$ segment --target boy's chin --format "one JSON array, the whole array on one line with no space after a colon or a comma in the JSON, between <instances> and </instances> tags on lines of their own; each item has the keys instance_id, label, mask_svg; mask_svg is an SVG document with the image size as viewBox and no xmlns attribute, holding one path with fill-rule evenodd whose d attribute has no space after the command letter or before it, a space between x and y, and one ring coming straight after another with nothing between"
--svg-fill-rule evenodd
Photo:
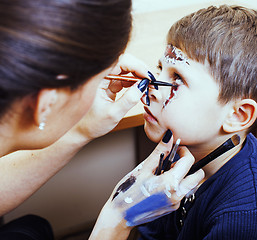
<instances>
[{"instance_id":1,"label":"boy's chin","mask_svg":"<svg viewBox=\"0 0 257 240\"><path fill-rule=\"evenodd\" d=\"M157 132L148 127L145 123L144 128L144 130L148 138L152 141L156 143L160 142L160 141L162 138L164 134L164 133Z\"/></svg>"}]
</instances>

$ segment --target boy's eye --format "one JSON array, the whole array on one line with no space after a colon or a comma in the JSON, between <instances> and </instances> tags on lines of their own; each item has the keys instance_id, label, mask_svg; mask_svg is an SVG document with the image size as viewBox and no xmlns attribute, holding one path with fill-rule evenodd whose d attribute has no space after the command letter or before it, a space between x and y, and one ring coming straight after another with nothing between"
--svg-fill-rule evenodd
<instances>
[{"instance_id":1,"label":"boy's eye","mask_svg":"<svg viewBox=\"0 0 257 240\"><path fill-rule=\"evenodd\" d=\"M162 71L162 67L161 64L158 64L157 67L158 70Z\"/></svg>"},{"instance_id":2,"label":"boy's eye","mask_svg":"<svg viewBox=\"0 0 257 240\"><path fill-rule=\"evenodd\" d=\"M177 85L179 86L180 85L184 84L184 83L181 76L179 74L175 73L174 73L172 77L173 82Z\"/></svg>"},{"instance_id":3,"label":"boy's eye","mask_svg":"<svg viewBox=\"0 0 257 240\"><path fill-rule=\"evenodd\" d=\"M183 78L178 74L179 73L174 72L170 75L171 82L178 86L184 84ZM158 76L162 70L162 66L160 62L156 67L158 71L156 74Z\"/></svg>"},{"instance_id":4,"label":"boy's eye","mask_svg":"<svg viewBox=\"0 0 257 240\"><path fill-rule=\"evenodd\" d=\"M157 68L157 73L155 74L159 75L162 70L162 68L161 64L159 64L155 67Z\"/></svg>"}]
</instances>

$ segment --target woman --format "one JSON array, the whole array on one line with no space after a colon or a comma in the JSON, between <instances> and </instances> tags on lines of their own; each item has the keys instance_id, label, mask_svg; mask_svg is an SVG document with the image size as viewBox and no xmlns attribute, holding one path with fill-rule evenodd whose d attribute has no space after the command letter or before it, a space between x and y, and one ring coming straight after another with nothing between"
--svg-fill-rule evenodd
<instances>
[{"instance_id":1,"label":"woman","mask_svg":"<svg viewBox=\"0 0 257 240\"><path fill-rule=\"evenodd\" d=\"M147 70L143 64L124 59L114 68L119 57L123 52L129 39L131 24L131 0L53 0L49 1L35 0L14 1L0 0L0 125L0 137L1 145L0 149L1 203L0 210L1 216L19 205L65 165L80 148L94 138L103 135L112 129L129 109L138 102L150 80L145 80L130 87L121 100L115 102L116 93L124 87L119 83L109 83L103 82L98 86L102 79L111 72L116 74L130 72L142 78L147 77ZM131 229L124 218L124 210L118 210L116 203L111 197L103 209L91 237L93 239L126 239ZM34 216L30 216L8 224L0 229L0 239L53 239L51 230L45 221ZM147 161L140 173L141 179L147 179L158 163L160 153L168 154L172 144L172 136L168 133ZM173 185L173 180L181 182L186 173L175 168L162 177L171 182L169 191L173 194L171 207L167 211L177 208L180 200L183 196L173 195L177 192ZM183 158L184 169L189 169L193 161L191 155L184 150L180 153ZM192 183L186 185L187 192L202 179L202 174L194 176ZM82 118L91 106L98 87L98 92L94 104L86 116ZM137 182L133 187L140 188Z\"/></svg>"}]
</instances>

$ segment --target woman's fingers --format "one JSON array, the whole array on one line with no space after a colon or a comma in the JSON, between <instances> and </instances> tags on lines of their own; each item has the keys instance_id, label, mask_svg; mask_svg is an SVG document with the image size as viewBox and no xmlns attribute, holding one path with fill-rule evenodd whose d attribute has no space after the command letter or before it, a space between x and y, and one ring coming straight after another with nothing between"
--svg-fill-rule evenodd
<instances>
[{"instance_id":1,"label":"woman's fingers","mask_svg":"<svg viewBox=\"0 0 257 240\"><path fill-rule=\"evenodd\" d=\"M173 168L166 172L161 176L159 177L163 177L163 182L166 183L166 191L167 195L170 195L171 201L173 203L179 202L183 197L197 186L203 180L204 176L204 171L201 169L195 173L191 175L187 176L187 174L190 169L194 163L195 162L194 158L187 148L185 147L180 147L178 152L181 158L177 161Z\"/></svg>"},{"instance_id":2,"label":"woman's fingers","mask_svg":"<svg viewBox=\"0 0 257 240\"><path fill-rule=\"evenodd\" d=\"M141 81L135 84L128 88L126 92L118 99L116 99L116 95L124 86L122 82L115 81L103 80L99 85L94 101L90 109L83 119L78 123L74 129L79 131L79 133L83 135L88 139L93 139L97 137L101 136L112 130L132 107L136 105L140 100L142 96L144 91L147 89L149 82L148 80ZM123 60L122 64L118 66L119 72L124 71L130 71L135 74L136 73L142 77L144 77L147 75L146 66L142 67L143 63L130 56L128 61ZM129 64L126 67L126 61Z\"/></svg>"},{"instance_id":3,"label":"woman's fingers","mask_svg":"<svg viewBox=\"0 0 257 240\"><path fill-rule=\"evenodd\" d=\"M153 183L150 181L151 182L147 181L154 175L155 171L158 166L160 155L163 154L167 156L171 148L172 144L172 132L169 130L167 130L163 137L162 141L159 143L155 149L147 159L141 163L133 170L129 173L117 184L115 190L114 188L114 192L120 190L118 189L123 189L128 187L129 186L131 187L136 181L136 185L141 192L140 185L144 183L148 185ZM152 178L155 179L157 178Z\"/></svg>"},{"instance_id":4,"label":"woman's fingers","mask_svg":"<svg viewBox=\"0 0 257 240\"><path fill-rule=\"evenodd\" d=\"M173 143L173 139L172 132L169 130L167 130L162 139L159 143L154 150L144 162L144 171L147 171L154 174L156 169L157 169L161 158L165 159L171 150Z\"/></svg>"},{"instance_id":5,"label":"woman's fingers","mask_svg":"<svg viewBox=\"0 0 257 240\"><path fill-rule=\"evenodd\" d=\"M117 75L130 73L139 78L149 78L147 65L142 61L129 54L125 54L120 57L118 64L112 69L111 74ZM109 85L106 89L107 95L111 98L109 99L115 100L116 96L116 94L122 90L124 88L128 88L132 86L132 85L136 85L135 82L118 81L112 80L109 84ZM137 98L136 98L135 102L139 102L140 99ZM141 97L140 97L141 99L142 95L141 93ZM137 86L139 83L138 81ZM126 100L126 98L123 99Z\"/></svg>"},{"instance_id":6,"label":"woman's fingers","mask_svg":"<svg viewBox=\"0 0 257 240\"><path fill-rule=\"evenodd\" d=\"M200 170L194 174L187 176L187 173L193 164L195 159L186 147L180 147L179 152L181 159L170 170L157 176L155 172L159 162L159 158L161 154L167 156L171 148L173 140L171 131L168 130L165 134L161 142L157 146L150 156L146 160L119 182L110 200L115 208L119 211L127 222L127 226L134 226L148 222L167 214L178 209L181 200L184 196L198 185L204 176L204 172Z\"/></svg>"},{"instance_id":7,"label":"woman's fingers","mask_svg":"<svg viewBox=\"0 0 257 240\"><path fill-rule=\"evenodd\" d=\"M193 156L190 152L186 147L182 146L181 148L180 146L177 153L179 154L180 158L169 172L172 174L174 174L176 177L178 182L182 181L182 180L190 169L193 164L194 164L195 160Z\"/></svg>"},{"instance_id":8,"label":"woman's fingers","mask_svg":"<svg viewBox=\"0 0 257 240\"><path fill-rule=\"evenodd\" d=\"M148 78L148 69L149 69L145 63L137 58L130 54L125 54L121 56L118 63L113 69L111 73L117 75L122 74L131 73L135 76L142 78Z\"/></svg>"},{"instance_id":9,"label":"woman's fingers","mask_svg":"<svg viewBox=\"0 0 257 240\"><path fill-rule=\"evenodd\" d=\"M195 174L190 175L183 179L182 180L179 185L176 194L179 196L177 197L181 197L187 194L192 190L198 185L200 184L200 183L203 179L205 175L204 171L201 169L194 173Z\"/></svg>"},{"instance_id":10,"label":"woman's fingers","mask_svg":"<svg viewBox=\"0 0 257 240\"><path fill-rule=\"evenodd\" d=\"M147 87L149 83L148 81L144 81L144 80L140 82L136 84L135 84L128 89L126 91L119 99L114 102L113 103L111 108L110 109L111 115L116 115L119 120L133 107L139 102L142 96L144 91Z\"/></svg>"}]
</instances>

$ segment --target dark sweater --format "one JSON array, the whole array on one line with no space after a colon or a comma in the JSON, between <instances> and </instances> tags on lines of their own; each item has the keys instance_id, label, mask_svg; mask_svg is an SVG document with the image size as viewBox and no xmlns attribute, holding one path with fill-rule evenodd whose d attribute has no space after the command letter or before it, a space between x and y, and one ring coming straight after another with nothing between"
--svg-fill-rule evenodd
<instances>
[{"instance_id":1,"label":"dark sweater","mask_svg":"<svg viewBox=\"0 0 257 240\"><path fill-rule=\"evenodd\" d=\"M195 200L192 202L187 201L184 206L187 212L183 218L182 207L177 211L142 226L138 228L142 235L140 239L149 240L157 239L164 240L168 239L185 240L215 239L230 240L257 240L257 157L257 139L250 133L245 142L244 146L238 154L231 159L211 177L201 185L195 194ZM180 225L180 220L183 220L183 226Z\"/></svg>"}]
</instances>

